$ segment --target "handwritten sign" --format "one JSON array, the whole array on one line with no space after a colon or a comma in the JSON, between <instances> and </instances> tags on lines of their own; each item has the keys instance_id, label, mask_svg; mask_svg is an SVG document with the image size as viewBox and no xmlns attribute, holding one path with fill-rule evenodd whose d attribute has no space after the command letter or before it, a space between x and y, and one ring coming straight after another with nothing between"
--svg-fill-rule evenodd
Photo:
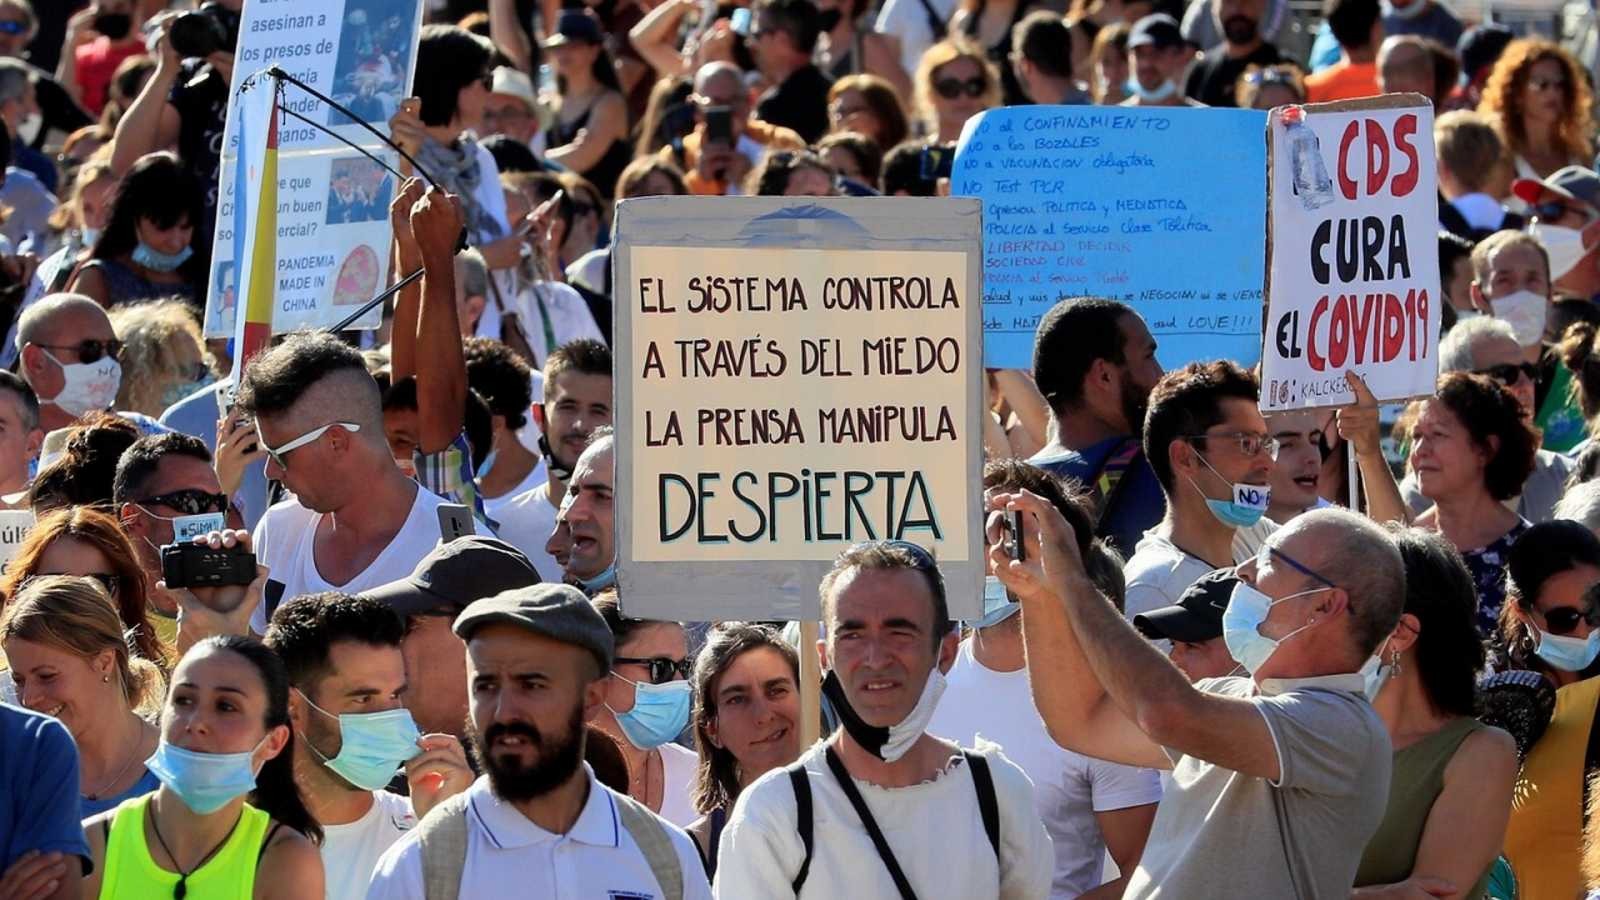
<instances>
[{"instance_id":1,"label":"handwritten sign","mask_svg":"<svg viewBox=\"0 0 1600 900\"><path fill-rule=\"evenodd\" d=\"M0 510L0 573L14 559L35 522L35 516L29 509L19 510Z\"/></svg>"},{"instance_id":2,"label":"handwritten sign","mask_svg":"<svg viewBox=\"0 0 1600 900\"><path fill-rule=\"evenodd\" d=\"M1141 314L1158 342L1158 360L1169 369L1197 359L1229 358L1249 366L1259 355L1265 179L1264 113L1248 110L1025 106L993 109L969 121L958 144L951 193L983 200L985 365L995 368L1030 368L1038 319L1061 298L1089 295L1122 300Z\"/></svg>"},{"instance_id":3,"label":"handwritten sign","mask_svg":"<svg viewBox=\"0 0 1600 900\"><path fill-rule=\"evenodd\" d=\"M274 332L335 324L382 289L388 267L391 238L387 208L396 186L394 177L377 163L317 127L323 125L394 166L397 155L375 136L311 95L291 86L285 90L279 135ZM382 132L411 88L422 9L421 0L278 0L248 3L243 11L221 161L217 220L204 325L206 337L233 338L236 303L241 293L240 260L250 258L250 230L239 216L239 192L259 189L236 183L240 82L273 64L342 104ZM381 323L381 310L375 309L352 327L374 329Z\"/></svg>"},{"instance_id":4,"label":"handwritten sign","mask_svg":"<svg viewBox=\"0 0 1600 900\"><path fill-rule=\"evenodd\" d=\"M1267 325L1264 343L1262 410L1277 411L1338 405L1353 401L1343 373L1356 371L1380 401L1394 401L1431 393L1437 376L1437 348L1441 311L1437 242L1437 201L1431 104L1419 95L1408 94L1341 103L1274 109L1271 118L1270 240Z\"/></svg>"},{"instance_id":5,"label":"handwritten sign","mask_svg":"<svg viewBox=\"0 0 1600 900\"><path fill-rule=\"evenodd\" d=\"M618 215L619 358L630 370L619 373L617 479L626 508L619 511L619 584L629 614L682 619L816 617L816 584L837 554L852 544L871 539L904 539L932 550L951 582L951 607L977 613L982 564L978 499L981 435L976 287L977 205L971 201L804 201L775 198L667 198L650 206L625 203ZM852 214L868 209L880 221L903 216L890 234L943 219L944 230L967 240L891 241ZM657 243L650 226L670 221L679 235L705 235L707 214L724 224L734 243ZM798 572L810 577L802 610L781 610L786 595L761 586L792 583ZM755 214L799 228L775 238L743 233ZM697 584L661 576L661 565L693 569ZM836 221L781 218L807 207Z\"/></svg>"}]
</instances>

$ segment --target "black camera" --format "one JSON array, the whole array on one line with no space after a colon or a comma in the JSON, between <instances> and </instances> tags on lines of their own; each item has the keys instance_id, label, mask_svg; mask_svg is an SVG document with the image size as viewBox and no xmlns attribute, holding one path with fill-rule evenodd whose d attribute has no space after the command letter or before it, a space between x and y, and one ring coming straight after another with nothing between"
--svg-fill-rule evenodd
<instances>
[{"instance_id":1,"label":"black camera","mask_svg":"<svg viewBox=\"0 0 1600 900\"><path fill-rule=\"evenodd\" d=\"M167 39L180 58L206 57L220 51L233 53L237 43L240 14L224 7L215 0L208 0L196 10L177 15L168 26Z\"/></svg>"},{"instance_id":2,"label":"black camera","mask_svg":"<svg viewBox=\"0 0 1600 900\"><path fill-rule=\"evenodd\" d=\"M229 548L214 549L205 544L181 543L161 546L161 557L163 577L168 587L201 587L240 586L250 584L256 576L256 558L252 552L239 545Z\"/></svg>"}]
</instances>

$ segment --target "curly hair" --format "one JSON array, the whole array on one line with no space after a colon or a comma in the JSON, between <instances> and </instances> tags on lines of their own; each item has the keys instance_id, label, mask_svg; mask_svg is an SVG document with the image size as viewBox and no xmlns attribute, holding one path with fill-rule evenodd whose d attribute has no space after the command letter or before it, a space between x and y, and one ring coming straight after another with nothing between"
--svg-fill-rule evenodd
<instances>
[{"instance_id":1,"label":"curly hair","mask_svg":"<svg viewBox=\"0 0 1600 900\"><path fill-rule=\"evenodd\" d=\"M199 325L190 307L181 300L169 299L119 306L110 311L109 317L117 337L125 343L121 360L125 374L121 382L117 399L117 408L159 417L165 409L164 394L175 385L197 382L205 372L214 371L214 361L206 349ZM183 355L181 348L186 340L198 355L198 360L192 363Z\"/></svg>"},{"instance_id":2,"label":"curly hair","mask_svg":"<svg viewBox=\"0 0 1600 900\"><path fill-rule=\"evenodd\" d=\"M1519 401L1508 389L1486 376L1463 372L1451 372L1440 378L1433 399L1448 408L1467 432L1473 444L1491 455L1483 473L1484 487L1495 500L1504 501L1520 494L1524 483L1533 470L1539 442L1538 435L1524 419Z\"/></svg>"},{"instance_id":3,"label":"curly hair","mask_svg":"<svg viewBox=\"0 0 1600 900\"><path fill-rule=\"evenodd\" d=\"M1567 158L1588 161L1594 152L1588 134L1592 98L1585 71L1569 53L1555 43L1538 39L1518 39L1510 43L1492 69L1483 92L1478 111L1495 119L1511 151L1519 155L1528 149L1529 143L1523 119L1522 95L1534 65L1546 59L1560 63L1565 75L1565 83L1562 89L1565 113L1552 134L1553 142Z\"/></svg>"}]
</instances>

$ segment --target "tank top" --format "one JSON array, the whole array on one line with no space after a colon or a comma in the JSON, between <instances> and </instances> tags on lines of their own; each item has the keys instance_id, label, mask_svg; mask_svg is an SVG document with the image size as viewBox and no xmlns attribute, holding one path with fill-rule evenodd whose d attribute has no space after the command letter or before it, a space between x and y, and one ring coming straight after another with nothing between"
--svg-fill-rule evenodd
<instances>
[{"instance_id":1,"label":"tank top","mask_svg":"<svg viewBox=\"0 0 1600 900\"><path fill-rule=\"evenodd\" d=\"M616 183L622 171L632 159L632 149L625 139L615 139L607 149L604 155L589 168L578 173L597 188L602 198L609 200L614 196ZM587 126L594 104L599 98L598 94L582 115L569 124L562 124L559 120L552 124L546 134L547 146L552 148L566 145L575 139L579 131Z\"/></svg>"},{"instance_id":2,"label":"tank top","mask_svg":"<svg viewBox=\"0 0 1600 900\"><path fill-rule=\"evenodd\" d=\"M1583 889L1580 862L1583 847L1585 762L1600 696L1600 678L1589 678L1559 689L1555 708L1549 727L1527 755L1513 788L1513 802L1504 848L1515 872L1520 896L1531 898L1563 898L1580 896Z\"/></svg>"},{"instance_id":3,"label":"tank top","mask_svg":"<svg viewBox=\"0 0 1600 900\"><path fill-rule=\"evenodd\" d=\"M1470 735L1488 726L1470 717L1462 717L1448 723L1438 731L1418 742L1394 753L1390 792L1384 818L1366 846L1354 883L1357 887L1389 884L1403 881L1410 877L1415 866L1416 853L1431 810L1443 787L1444 772L1461 744ZM1489 872L1487 867L1472 887L1459 895L1462 900L1479 900L1485 896Z\"/></svg>"},{"instance_id":4,"label":"tank top","mask_svg":"<svg viewBox=\"0 0 1600 900\"><path fill-rule=\"evenodd\" d=\"M143 824L151 794L126 801L117 808L106 843L104 872L99 897L103 900L137 897L171 897L180 877L178 873L164 870L154 862L147 844ZM240 819L222 847L203 865L186 877L186 895L197 900L251 900L258 862L271 816L247 804L242 805Z\"/></svg>"}]
</instances>

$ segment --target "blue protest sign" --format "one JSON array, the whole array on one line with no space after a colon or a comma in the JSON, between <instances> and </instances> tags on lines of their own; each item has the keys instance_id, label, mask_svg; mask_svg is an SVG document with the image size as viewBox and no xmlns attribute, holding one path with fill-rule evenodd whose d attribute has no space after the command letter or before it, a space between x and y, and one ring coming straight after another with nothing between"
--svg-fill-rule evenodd
<instances>
[{"instance_id":1,"label":"blue protest sign","mask_svg":"<svg viewBox=\"0 0 1600 900\"><path fill-rule=\"evenodd\" d=\"M1228 109L1031 106L993 109L969 121L956 150L951 193L983 200L985 366L992 368L1030 368L1036 322L1059 299L1090 294L1125 301L1142 315L1159 344L1158 360L1169 369L1197 359L1229 358L1248 366L1259 360L1265 249L1266 161L1265 112Z\"/></svg>"}]
</instances>

